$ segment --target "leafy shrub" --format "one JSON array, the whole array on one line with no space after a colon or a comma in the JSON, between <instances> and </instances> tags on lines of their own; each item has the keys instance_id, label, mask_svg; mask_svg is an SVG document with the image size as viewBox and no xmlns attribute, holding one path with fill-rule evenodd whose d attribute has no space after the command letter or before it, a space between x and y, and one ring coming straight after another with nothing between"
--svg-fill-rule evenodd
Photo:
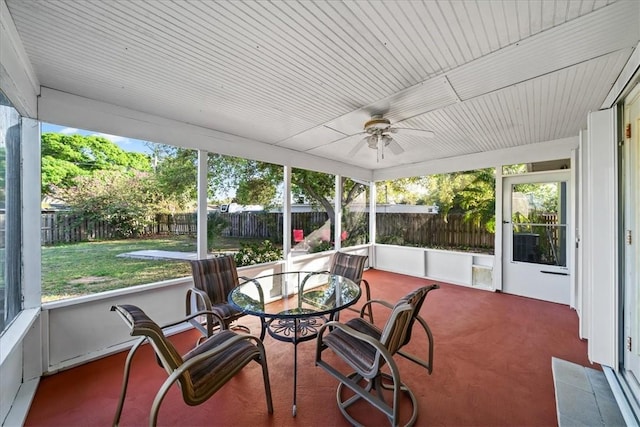
<instances>
[{"instance_id":1,"label":"leafy shrub","mask_svg":"<svg viewBox=\"0 0 640 427\"><path fill-rule=\"evenodd\" d=\"M100 170L89 176L83 176L77 177L75 186L60 190L63 199L67 201L71 209L71 213L77 216L79 223L86 221L93 226L100 222L108 224L112 229L115 236L127 238L136 237L144 233L145 228L152 223L154 208L153 202L157 200L158 196L153 187L153 182L148 174L140 172L127 173L115 170Z\"/></svg>"},{"instance_id":2,"label":"leafy shrub","mask_svg":"<svg viewBox=\"0 0 640 427\"><path fill-rule=\"evenodd\" d=\"M245 266L276 261L283 259L282 250L277 247L269 240L265 240L259 243L241 243L241 248L235 255L235 260L238 267Z\"/></svg>"},{"instance_id":3,"label":"leafy shrub","mask_svg":"<svg viewBox=\"0 0 640 427\"><path fill-rule=\"evenodd\" d=\"M398 245L406 245L404 237L400 235L385 235L383 236L379 236L377 239L377 243L383 244Z\"/></svg>"},{"instance_id":4,"label":"leafy shrub","mask_svg":"<svg viewBox=\"0 0 640 427\"><path fill-rule=\"evenodd\" d=\"M310 253L314 253L332 250L333 249L333 245L330 241L320 240L316 241L318 242L314 242L310 244L309 254Z\"/></svg>"}]
</instances>

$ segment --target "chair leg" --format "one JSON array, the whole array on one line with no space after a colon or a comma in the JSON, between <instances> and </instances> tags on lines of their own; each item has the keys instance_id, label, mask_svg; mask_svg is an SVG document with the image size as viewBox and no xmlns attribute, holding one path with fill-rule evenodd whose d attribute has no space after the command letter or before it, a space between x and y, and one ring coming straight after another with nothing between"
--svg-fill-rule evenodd
<instances>
[{"instance_id":1,"label":"chair leg","mask_svg":"<svg viewBox=\"0 0 640 427\"><path fill-rule=\"evenodd\" d=\"M429 375L432 373L433 367L434 350L433 335L428 325L424 319L420 316L416 316L415 320L416 319L426 333L428 340L428 350L427 359L429 360L424 360L403 350L399 350L398 354L402 356L427 369Z\"/></svg>"},{"instance_id":2,"label":"chair leg","mask_svg":"<svg viewBox=\"0 0 640 427\"><path fill-rule=\"evenodd\" d=\"M364 286L365 302L371 300L370 286L366 280L362 279L360 283ZM370 323L374 324L373 317L372 304L369 304L364 311L363 316L368 316ZM347 309L355 312L360 313L360 309L351 307ZM335 315L335 320L339 320L339 312Z\"/></svg>"},{"instance_id":3,"label":"chair leg","mask_svg":"<svg viewBox=\"0 0 640 427\"><path fill-rule=\"evenodd\" d=\"M155 427L157 424L157 419L160 406L164 398L171 387L179 378L181 374L177 374L178 371L174 371L165 381L160 388L155 397L152 406L150 414L149 423L149 427Z\"/></svg>"},{"instance_id":4,"label":"chair leg","mask_svg":"<svg viewBox=\"0 0 640 427\"><path fill-rule=\"evenodd\" d=\"M404 426L409 427L414 425L418 414L418 407L417 400L414 394L406 384L400 381L398 376L394 382L394 376L383 373L372 379L367 381L366 386L355 385L361 382L364 378L358 374L354 372L341 379L336 392L336 398L339 409L345 418L354 426L360 426L362 425L347 412L347 408L359 400L363 399L380 411L386 416L392 426L399 426L400 418L399 419L400 392L404 392L411 400L412 411L410 419ZM342 390L345 385L357 394L355 394L346 400L342 400ZM383 390L392 390L392 404L386 402L383 394Z\"/></svg>"},{"instance_id":5,"label":"chair leg","mask_svg":"<svg viewBox=\"0 0 640 427\"><path fill-rule=\"evenodd\" d=\"M370 287L368 282L364 279L360 282L364 285L365 290L366 300L364 301L369 301L371 300ZM368 313L369 321L370 323L374 324L372 308L372 304L369 304L366 311Z\"/></svg>"},{"instance_id":6,"label":"chair leg","mask_svg":"<svg viewBox=\"0 0 640 427\"><path fill-rule=\"evenodd\" d=\"M261 344L259 346L261 354L259 363L261 364L262 368L264 385L268 411L271 415L273 412L273 407L271 391L269 376L266 355L264 348Z\"/></svg>"},{"instance_id":7,"label":"chair leg","mask_svg":"<svg viewBox=\"0 0 640 427\"><path fill-rule=\"evenodd\" d=\"M113 427L118 426L121 415L126 394L128 386L128 382L130 371L130 366L134 355L137 350L147 338L142 338L136 342L129 352L126 359L124 372L123 379L119 401L113 423Z\"/></svg>"}]
</instances>

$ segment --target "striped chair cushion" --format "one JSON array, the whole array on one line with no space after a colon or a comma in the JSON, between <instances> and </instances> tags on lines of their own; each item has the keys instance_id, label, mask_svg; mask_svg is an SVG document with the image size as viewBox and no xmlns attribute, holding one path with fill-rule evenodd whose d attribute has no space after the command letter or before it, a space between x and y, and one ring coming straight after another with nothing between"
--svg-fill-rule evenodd
<instances>
[{"instance_id":1,"label":"striped chair cushion","mask_svg":"<svg viewBox=\"0 0 640 427\"><path fill-rule=\"evenodd\" d=\"M423 287L413 291L399 300L394 307L393 314L381 330L373 324L361 318L355 318L348 321L346 325L381 342L392 356L407 342L408 329L411 325L413 317L416 312L416 308L420 306L431 287ZM360 339L353 337L337 327L324 338L324 343L340 356L359 373L365 377L376 375L374 369L376 362L384 365L384 360L377 360L380 356L372 345Z\"/></svg>"},{"instance_id":2,"label":"striped chair cushion","mask_svg":"<svg viewBox=\"0 0 640 427\"><path fill-rule=\"evenodd\" d=\"M350 365L360 373L370 373L375 361L376 351L374 347L363 341L354 338L339 329L335 329L330 334L325 337L324 343L331 348L337 353L343 356ZM377 327L361 318L355 318L348 321L346 325L356 330L379 340L381 332Z\"/></svg>"},{"instance_id":3,"label":"striped chair cushion","mask_svg":"<svg viewBox=\"0 0 640 427\"><path fill-rule=\"evenodd\" d=\"M196 397L207 396L214 392L224 385L232 375L239 371L252 359L259 359L260 352L257 346L246 340L237 342L221 352L212 357L204 359L201 363L198 363L189 369L190 374L193 386L193 391ZM216 348L238 334L228 330L222 330L212 336L183 356L185 361L187 361L196 356L211 349Z\"/></svg>"},{"instance_id":4,"label":"striped chair cushion","mask_svg":"<svg viewBox=\"0 0 640 427\"><path fill-rule=\"evenodd\" d=\"M338 252L333 256L329 270L331 274L336 274L347 278L357 283L361 281L365 265L368 258L367 256L350 254Z\"/></svg>"},{"instance_id":5,"label":"striped chair cushion","mask_svg":"<svg viewBox=\"0 0 640 427\"><path fill-rule=\"evenodd\" d=\"M398 314L398 318L393 323L389 321L385 326L382 333L381 340L392 355L410 340L410 329L413 324L414 316L422 305L427 294L431 289L430 285L416 289L400 299L396 303L394 309L404 304L409 304L412 309Z\"/></svg>"},{"instance_id":6,"label":"striped chair cushion","mask_svg":"<svg viewBox=\"0 0 640 427\"><path fill-rule=\"evenodd\" d=\"M227 304L227 296L239 283L235 259L231 256L223 256L209 259L197 260L191 261L193 279L195 287L202 290L207 293L212 304Z\"/></svg>"}]
</instances>

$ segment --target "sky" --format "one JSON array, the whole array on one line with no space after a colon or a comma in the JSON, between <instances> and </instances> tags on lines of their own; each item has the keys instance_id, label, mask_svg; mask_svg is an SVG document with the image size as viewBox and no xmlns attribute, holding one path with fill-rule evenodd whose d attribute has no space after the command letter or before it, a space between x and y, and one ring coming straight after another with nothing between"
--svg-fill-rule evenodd
<instances>
[{"instance_id":1,"label":"sky","mask_svg":"<svg viewBox=\"0 0 640 427\"><path fill-rule=\"evenodd\" d=\"M42 122L41 133L48 133L73 134L79 134L85 136L101 136L113 142L125 151L132 152L137 152L146 154L150 154L151 150L145 145L148 142L135 139L86 130L60 126Z\"/></svg>"}]
</instances>

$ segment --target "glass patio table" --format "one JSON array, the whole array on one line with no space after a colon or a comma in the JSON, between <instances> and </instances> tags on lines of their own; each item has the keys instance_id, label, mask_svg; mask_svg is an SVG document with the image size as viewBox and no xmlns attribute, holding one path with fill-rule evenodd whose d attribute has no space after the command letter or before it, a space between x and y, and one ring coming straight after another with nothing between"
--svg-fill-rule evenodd
<instances>
[{"instance_id":1,"label":"glass patio table","mask_svg":"<svg viewBox=\"0 0 640 427\"><path fill-rule=\"evenodd\" d=\"M260 339L262 340L267 332L270 336L279 341L292 343L294 347L293 413L296 417L297 355L297 347L298 343L314 339L320 327L326 322L334 319L339 311L356 303L361 295L360 286L345 277L325 272L302 272L298 271L272 274L249 279L242 283L230 293L228 299L231 304L241 311L261 318L261 330ZM271 289L282 293L282 298L265 303L264 289Z\"/></svg>"}]
</instances>

